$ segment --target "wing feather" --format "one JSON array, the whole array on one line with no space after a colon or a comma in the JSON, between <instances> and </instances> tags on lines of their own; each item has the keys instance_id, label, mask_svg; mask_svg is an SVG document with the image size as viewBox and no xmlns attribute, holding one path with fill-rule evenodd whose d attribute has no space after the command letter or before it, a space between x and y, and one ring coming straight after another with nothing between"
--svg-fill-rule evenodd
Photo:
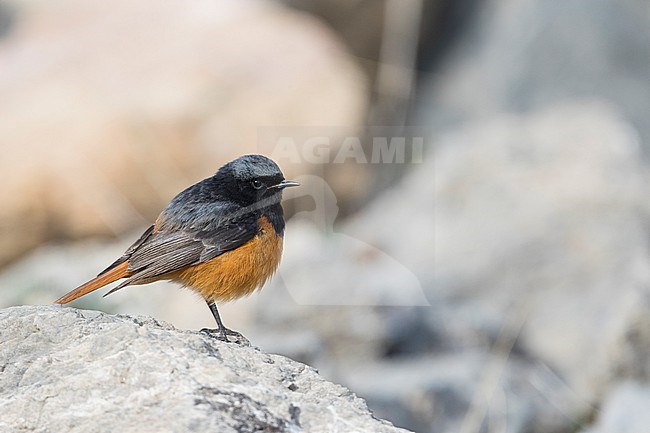
<instances>
[{"instance_id":1,"label":"wing feather","mask_svg":"<svg viewBox=\"0 0 650 433\"><path fill-rule=\"evenodd\" d=\"M104 274L113 269L119 265L127 261L134 251L140 247L149 237L152 233L154 229L154 225L151 225L125 252L122 256L101 272L97 275L100 276Z\"/></svg>"},{"instance_id":2,"label":"wing feather","mask_svg":"<svg viewBox=\"0 0 650 433\"><path fill-rule=\"evenodd\" d=\"M174 213L166 209L158 220L162 222L158 231L148 230L116 263L128 260L129 278L106 294L107 295L128 285L146 282L192 265L207 261L247 243L256 235L258 227L256 211L243 213L222 202L217 202L210 209L203 206L194 208L195 215L191 219L192 209L183 209L181 213L184 221L192 221L192 224L177 224Z\"/></svg>"}]
</instances>

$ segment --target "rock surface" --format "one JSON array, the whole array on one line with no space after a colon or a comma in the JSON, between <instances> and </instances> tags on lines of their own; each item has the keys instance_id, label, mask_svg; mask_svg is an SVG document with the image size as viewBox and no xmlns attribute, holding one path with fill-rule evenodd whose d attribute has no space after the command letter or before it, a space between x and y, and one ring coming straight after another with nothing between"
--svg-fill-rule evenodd
<instances>
[{"instance_id":1,"label":"rock surface","mask_svg":"<svg viewBox=\"0 0 650 433\"><path fill-rule=\"evenodd\" d=\"M200 332L183 332L149 318L134 318L126 316L112 316L96 312L49 306L45 307L13 307L0 311L0 431L133 432L151 431L166 432L315 432L406 432L372 416L363 401L346 388L327 382L312 368L280 356L266 354L255 348L219 342Z\"/></svg>"},{"instance_id":2,"label":"rock surface","mask_svg":"<svg viewBox=\"0 0 650 433\"><path fill-rule=\"evenodd\" d=\"M287 226L285 256L278 274L259 294L223 307L248 308L246 327L226 308L225 323L244 333L267 352L280 353L318 368L327 379L348 386L365 399L378 416L419 432L456 431L483 424L508 426L508 433L573 431L587 419L598 418L595 408L607 402L622 382L647 383L650 378L650 257L647 246L647 175L634 132L613 108L601 103L568 104L525 116L502 116L490 122L470 124L440 140L436 154L353 218L336 225L336 198L322 182L313 189L307 181L301 191L313 195L315 210L298 214ZM47 302L94 273L128 245L129 238L121 245L77 245L47 248L0 278L0 304ZM212 324L203 302L174 287L151 286L128 289L103 300L100 291L75 304L134 314L150 314L191 330ZM188 321L202 318L207 322L191 326Z\"/></svg>"},{"instance_id":3,"label":"rock surface","mask_svg":"<svg viewBox=\"0 0 650 433\"><path fill-rule=\"evenodd\" d=\"M433 155L365 209L335 228L290 226L287 231L286 255L278 277L261 294L257 317L270 327L296 334L296 350L281 344L282 352L318 366L328 378L355 388L382 416L419 431L438 432L460 424L471 407L485 407L484 414L500 413L512 432L564 431L588 416L608 390L620 380L649 381L650 254L648 250L648 179L636 133L614 108L606 104L587 102L560 105L524 116L504 115L487 122L472 123L441 138ZM429 410L450 399L466 409L431 418ZM424 306L412 295L418 293L401 273L410 270L430 306ZM509 360L493 372L487 366L502 357ZM307 323L312 335L296 329L295 323ZM486 380L486 389L478 393L474 383ZM500 398L476 400L486 393ZM387 266L386 256L401 266ZM374 275L364 276L365 268L373 269ZM364 245L369 253L349 246ZM331 215L331 205L319 211Z\"/></svg>"}]
</instances>

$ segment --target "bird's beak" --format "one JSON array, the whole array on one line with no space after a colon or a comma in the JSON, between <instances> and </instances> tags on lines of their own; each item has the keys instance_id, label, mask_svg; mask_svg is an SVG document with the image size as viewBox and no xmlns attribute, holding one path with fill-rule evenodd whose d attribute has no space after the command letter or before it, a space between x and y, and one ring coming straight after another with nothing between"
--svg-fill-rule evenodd
<instances>
[{"instance_id":1,"label":"bird's beak","mask_svg":"<svg viewBox=\"0 0 650 433\"><path fill-rule=\"evenodd\" d=\"M283 181L276 185L271 186L266 189L275 189L275 188L279 189L283 189L289 187L293 187L301 185L297 182L289 180L283 180Z\"/></svg>"}]
</instances>

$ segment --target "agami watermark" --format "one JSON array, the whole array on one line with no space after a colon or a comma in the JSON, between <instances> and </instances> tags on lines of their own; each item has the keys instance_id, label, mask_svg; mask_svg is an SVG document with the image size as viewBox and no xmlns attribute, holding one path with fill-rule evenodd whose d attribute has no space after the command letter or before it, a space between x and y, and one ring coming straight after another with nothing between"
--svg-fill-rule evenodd
<instances>
[{"instance_id":1,"label":"agami watermark","mask_svg":"<svg viewBox=\"0 0 650 433\"><path fill-rule=\"evenodd\" d=\"M332 164L354 163L361 164L418 164L423 162L423 158L425 143L425 135L400 132L400 135L390 133L384 129L377 130L370 129L359 135L350 134L349 130L330 129L323 130L299 128L268 128L260 133L260 144L265 154L269 155L274 160L293 163Z\"/></svg>"}]
</instances>

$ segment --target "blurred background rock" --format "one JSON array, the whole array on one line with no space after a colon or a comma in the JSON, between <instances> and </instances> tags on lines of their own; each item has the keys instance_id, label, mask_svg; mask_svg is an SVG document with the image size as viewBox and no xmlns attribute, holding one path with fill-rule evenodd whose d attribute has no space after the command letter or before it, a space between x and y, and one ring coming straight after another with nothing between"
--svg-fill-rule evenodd
<instances>
[{"instance_id":1,"label":"blurred background rock","mask_svg":"<svg viewBox=\"0 0 650 433\"><path fill-rule=\"evenodd\" d=\"M646 432L650 373L650 284L648 174L650 91L650 7L647 2L613 0L525 1L424 0L150 1L13 0L0 2L0 133L2 184L0 191L0 306L47 303L100 271L125 249L179 190L211 174L223 163L242 153L263 152L275 156L289 177L301 180L304 187L288 192L286 207L290 215L283 263L277 276L257 295L222 307L226 323L263 348L307 362L364 397L378 416L418 432ZM351 137L358 137L366 153L371 153L378 125L386 136L425 137L423 162L363 164L350 157L340 164L331 157L320 164L273 155L278 137L326 136L334 154ZM124 291L105 299L94 293L73 306L133 314L149 314L185 329L213 326L211 315L200 299L165 282Z\"/></svg>"}]
</instances>

